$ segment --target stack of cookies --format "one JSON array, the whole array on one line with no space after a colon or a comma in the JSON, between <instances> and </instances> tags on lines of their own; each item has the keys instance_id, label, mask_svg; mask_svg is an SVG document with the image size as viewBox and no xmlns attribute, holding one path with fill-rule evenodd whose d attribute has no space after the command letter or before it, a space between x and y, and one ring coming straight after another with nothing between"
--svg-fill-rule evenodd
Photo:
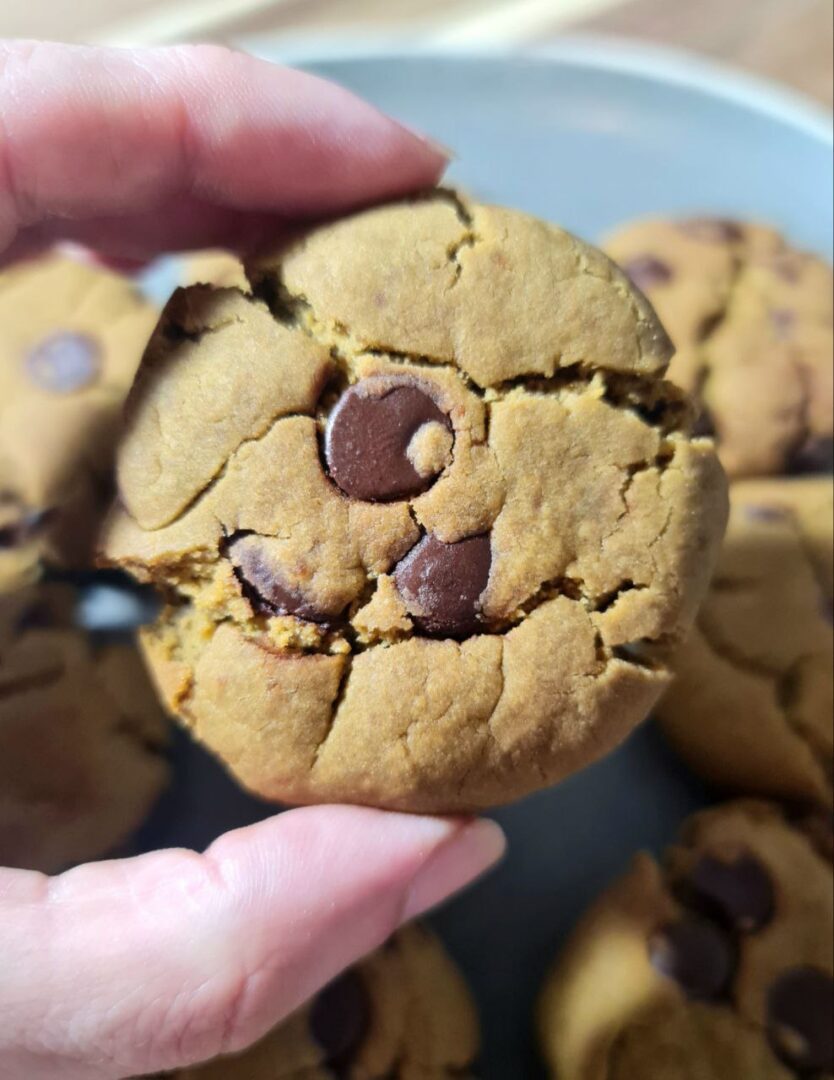
<instances>
[{"instance_id":1,"label":"stack of cookies","mask_svg":"<svg viewBox=\"0 0 834 1080\"><path fill-rule=\"evenodd\" d=\"M716 806L688 822L662 864L643 854L584 919L543 991L538 1021L545 1058L559 1080L772 1080L832 1076L832 628L832 315L830 270L765 228L712 219L639 223L610 238L609 257L553 225L439 190L314 228L243 265L219 252L192 262L159 321L123 280L91 267L50 259L0 277L0 303L30 288L59 298L43 324L8 334L10 388L0 407L0 613L0 740L19 763L0 794L0 861L52 869L111 850L140 823L165 781L163 706L251 792L275 803L351 802L412 812L476 813L551 785L607 754L653 711L674 747L716 790ZM248 1052L180 1075L261 1080L446 1080L477 1075L478 1023L460 974L428 931L409 927ZM157 693L149 693L130 644L86 635L77 627L78 569L90 568L93 545L98 565L154 588L161 612L140 638ZM125 411L114 452L114 414ZM73 768L48 768L56 753Z\"/></svg>"}]
</instances>

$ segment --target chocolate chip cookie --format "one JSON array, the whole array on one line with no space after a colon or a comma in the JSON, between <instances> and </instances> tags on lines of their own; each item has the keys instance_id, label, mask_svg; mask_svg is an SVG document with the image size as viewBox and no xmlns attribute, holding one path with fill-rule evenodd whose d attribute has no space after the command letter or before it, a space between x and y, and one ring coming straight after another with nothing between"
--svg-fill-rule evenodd
<instances>
[{"instance_id":1,"label":"chocolate chip cookie","mask_svg":"<svg viewBox=\"0 0 834 1080\"><path fill-rule=\"evenodd\" d=\"M648 305L605 257L559 229L512 211L467 204L441 192L413 202L389 205L320 228L249 269L255 293L196 287L175 295L147 354L131 400L118 465L121 506L109 522L106 559L167 591L169 608L144 642L165 701L247 786L267 798L290 802L349 801L420 811L456 811L504 802L565 776L613 747L640 721L668 681L663 652L688 628L707 581L725 518L725 481L709 441L688 437L688 403L664 379L669 343Z\"/></svg>"},{"instance_id":2,"label":"chocolate chip cookie","mask_svg":"<svg viewBox=\"0 0 834 1080\"><path fill-rule=\"evenodd\" d=\"M834 692L834 639L832 632L833 485L829 477L739 481L731 486L731 520L717 570L691 636L675 657L676 680L656 710L672 744L699 773L730 790L832 805L834 798L832 771Z\"/></svg>"},{"instance_id":3,"label":"chocolate chip cookie","mask_svg":"<svg viewBox=\"0 0 834 1080\"><path fill-rule=\"evenodd\" d=\"M674 221L650 220L629 224L607 239L606 249L652 301L678 349L669 376L697 397L701 405L700 428L715 434L723 463L731 476L831 471L834 423L832 269L818 258L796 251L772 229L740 222L709 218Z\"/></svg>"},{"instance_id":4,"label":"chocolate chip cookie","mask_svg":"<svg viewBox=\"0 0 834 1080\"><path fill-rule=\"evenodd\" d=\"M94 644L73 622L78 596L72 587L39 584L0 598L0 865L51 872L113 852L142 822L169 779L165 758L166 724L136 648L127 643Z\"/></svg>"},{"instance_id":5,"label":"chocolate chip cookie","mask_svg":"<svg viewBox=\"0 0 834 1080\"><path fill-rule=\"evenodd\" d=\"M539 1014L542 1045L553 1075L565 1080L786 1080L799 1076L820 1079L833 1076L834 1001L832 919L832 864L799 825L789 822L775 805L740 800L692 817L661 867L647 854L638 855L629 872L606 892L580 923L544 989Z\"/></svg>"},{"instance_id":6,"label":"chocolate chip cookie","mask_svg":"<svg viewBox=\"0 0 834 1080\"><path fill-rule=\"evenodd\" d=\"M396 934L387 945L333 982L311 1002L243 1055L223 1058L176 1074L179 1080L341 1080L447 1080L470 1077L479 1042L477 1021L470 995L462 977L436 938L422 926L412 926Z\"/></svg>"},{"instance_id":7,"label":"chocolate chip cookie","mask_svg":"<svg viewBox=\"0 0 834 1080\"><path fill-rule=\"evenodd\" d=\"M158 314L125 279L109 271L55 253L0 272L0 592L34 579L42 559L65 566L88 562L92 536L111 496L112 442L123 402Z\"/></svg>"}]
</instances>

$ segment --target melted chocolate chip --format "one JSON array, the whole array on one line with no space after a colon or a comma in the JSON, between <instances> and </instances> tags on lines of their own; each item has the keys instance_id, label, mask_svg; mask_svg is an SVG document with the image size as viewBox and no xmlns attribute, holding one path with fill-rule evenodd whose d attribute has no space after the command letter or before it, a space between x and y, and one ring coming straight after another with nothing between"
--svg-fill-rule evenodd
<instances>
[{"instance_id":1,"label":"melted chocolate chip","mask_svg":"<svg viewBox=\"0 0 834 1080\"><path fill-rule=\"evenodd\" d=\"M50 336L31 349L25 360L25 368L31 380L44 390L58 394L69 394L84 388L96 380L100 372L102 359L99 345L95 339L88 335L75 332L60 332Z\"/></svg>"},{"instance_id":2,"label":"melted chocolate chip","mask_svg":"<svg viewBox=\"0 0 834 1080\"><path fill-rule=\"evenodd\" d=\"M621 265L630 280L640 289L646 291L655 286L665 284L672 280L674 276L673 269L665 262L650 253L634 257Z\"/></svg>"},{"instance_id":3,"label":"melted chocolate chip","mask_svg":"<svg viewBox=\"0 0 834 1080\"><path fill-rule=\"evenodd\" d=\"M834 1066L834 982L830 975L812 967L801 967L785 972L769 990L767 1004L768 1034L775 1051L789 1066L797 1070L817 1070L830 1071Z\"/></svg>"},{"instance_id":4,"label":"melted chocolate chip","mask_svg":"<svg viewBox=\"0 0 834 1080\"><path fill-rule=\"evenodd\" d=\"M491 564L491 548L489 535L480 535L447 545L428 533L395 568L395 581L410 614L419 628L430 634L454 637L464 637L476 632L481 625L478 620L479 602L488 582Z\"/></svg>"},{"instance_id":5,"label":"melted chocolate chip","mask_svg":"<svg viewBox=\"0 0 834 1080\"><path fill-rule=\"evenodd\" d=\"M337 612L325 612L312 603L300 592L281 580L279 567L268 556L259 537L251 534L244 534L233 538L226 547L226 553L248 598L256 610L270 615L292 615L314 622L326 623Z\"/></svg>"},{"instance_id":6,"label":"melted chocolate chip","mask_svg":"<svg viewBox=\"0 0 834 1080\"><path fill-rule=\"evenodd\" d=\"M370 1017L370 1002L366 988L361 978L355 971L351 970L342 975L323 989L312 1004L309 1019L310 1036L325 1055L325 1064L338 1074L349 1067L367 1034Z\"/></svg>"},{"instance_id":7,"label":"melted chocolate chip","mask_svg":"<svg viewBox=\"0 0 834 1080\"><path fill-rule=\"evenodd\" d=\"M325 458L331 478L347 496L367 501L383 502L407 498L428 490L437 475L421 475L408 457L408 447L415 433L426 424L437 423L451 431L450 419L439 408L428 392L414 380L373 377L364 380L352 387L341 397L329 420L325 440Z\"/></svg>"},{"instance_id":8,"label":"melted chocolate chip","mask_svg":"<svg viewBox=\"0 0 834 1080\"><path fill-rule=\"evenodd\" d=\"M710 242L736 243L742 241L744 237L743 229L736 223L727 219L707 217L686 219L679 224L680 231L693 238Z\"/></svg>"},{"instance_id":9,"label":"melted chocolate chip","mask_svg":"<svg viewBox=\"0 0 834 1080\"><path fill-rule=\"evenodd\" d=\"M787 463L786 472L790 475L798 475L818 473L831 473L834 469L834 439L830 436L812 436L805 440L791 455Z\"/></svg>"},{"instance_id":10,"label":"melted chocolate chip","mask_svg":"<svg viewBox=\"0 0 834 1080\"><path fill-rule=\"evenodd\" d=\"M705 920L688 918L668 924L653 934L649 942L649 954L652 965L663 975L677 982L688 996L695 999L711 1000L721 997L730 982L735 966L734 952L730 940L720 929Z\"/></svg>"},{"instance_id":11,"label":"melted chocolate chip","mask_svg":"<svg viewBox=\"0 0 834 1080\"><path fill-rule=\"evenodd\" d=\"M692 869L690 884L699 899L735 930L745 933L753 932L767 925L773 917L775 904L774 890L771 878L764 866L752 856L742 855L729 863L710 856L703 856Z\"/></svg>"}]
</instances>

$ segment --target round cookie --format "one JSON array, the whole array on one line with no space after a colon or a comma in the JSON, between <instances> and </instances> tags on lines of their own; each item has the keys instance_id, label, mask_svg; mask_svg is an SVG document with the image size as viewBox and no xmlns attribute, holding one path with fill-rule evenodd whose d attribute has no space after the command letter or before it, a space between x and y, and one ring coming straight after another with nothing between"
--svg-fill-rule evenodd
<instances>
[{"instance_id":1,"label":"round cookie","mask_svg":"<svg viewBox=\"0 0 834 1080\"><path fill-rule=\"evenodd\" d=\"M608 751L640 721L669 681L663 655L690 624L709 574L726 514L724 478L709 441L688 437L688 405L662 378L670 348L654 314L606 258L559 229L512 211L460 203L440 192L415 202L386 206L322 227L250 269L256 293L197 287L176 294L149 349L131 399L118 468L121 505L106 530L106 559L165 589L172 604L144 642L165 701L249 788L267 798L288 802L347 801L420 811L462 811L504 802L555 781Z\"/></svg>"},{"instance_id":2,"label":"round cookie","mask_svg":"<svg viewBox=\"0 0 834 1080\"><path fill-rule=\"evenodd\" d=\"M832 630L833 486L830 477L738 481L731 486L731 516L716 574L689 638L674 657L675 681L656 709L670 742L694 769L710 780L733 791L831 805L834 801L832 712L834 708L834 639Z\"/></svg>"},{"instance_id":3,"label":"round cookie","mask_svg":"<svg viewBox=\"0 0 834 1080\"><path fill-rule=\"evenodd\" d=\"M417 924L398 932L383 948L334 981L313 1000L248 1051L174 1074L181 1080L401 1080L447 1080L470 1077L479 1044L478 1025L474 1007L462 977L438 941L428 930Z\"/></svg>"},{"instance_id":4,"label":"round cookie","mask_svg":"<svg viewBox=\"0 0 834 1080\"><path fill-rule=\"evenodd\" d=\"M832 269L816 257L793 250L773 229L716 218L673 220L645 220L626 225L607 239L606 249L650 299L678 349L668 377L698 397L701 405L701 429L715 434L723 464L731 476L831 471L834 423Z\"/></svg>"},{"instance_id":5,"label":"round cookie","mask_svg":"<svg viewBox=\"0 0 834 1080\"><path fill-rule=\"evenodd\" d=\"M834 1005L831 863L802 829L787 820L775 805L743 800L709 810L690 818L661 868L648 854L638 855L628 873L608 889L581 921L545 986L538 1011L541 1042L547 1062L558 1080L790 1080L795 1077L831 1078Z\"/></svg>"},{"instance_id":6,"label":"round cookie","mask_svg":"<svg viewBox=\"0 0 834 1080\"><path fill-rule=\"evenodd\" d=\"M111 853L141 824L168 781L169 770L163 755L168 729L135 645L123 643L95 644L73 623L77 592L66 586L40 585L0 597L0 865L51 872Z\"/></svg>"},{"instance_id":7,"label":"round cookie","mask_svg":"<svg viewBox=\"0 0 834 1080\"><path fill-rule=\"evenodd\" d=\"M50 254L0 271L0 592L31 581L37 574L41 559L62 565L82 565L88 562L94 530L111 496L112 445L123 403L158 314L127 280L107 270L60 254Z\"/></svg>"}]
</instances>

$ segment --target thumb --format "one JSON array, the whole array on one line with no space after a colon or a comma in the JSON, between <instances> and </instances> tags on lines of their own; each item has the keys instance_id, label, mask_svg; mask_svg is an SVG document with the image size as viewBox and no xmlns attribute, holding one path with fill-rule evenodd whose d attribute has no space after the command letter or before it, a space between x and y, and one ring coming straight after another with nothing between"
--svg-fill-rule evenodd
<instances>
[{"instance_id":1,"label":"thumb","mask_svg":"<svg viewBox=\"0 0 834 1080\"><path fill-rule=\"evenodd\" d=\"M179 1067L248 1046L344 968L378 946L402 923L414 918L475 878L500 856L505 841L493 822L423 818L352 807L318 807L296 810L221 837L203 855L181 850L160 851L133 859L83 866L52 879L25 871L0 871L0 1016L0 1078L82 1080L112 1078Z\"/></svg>"}]
</instances>

